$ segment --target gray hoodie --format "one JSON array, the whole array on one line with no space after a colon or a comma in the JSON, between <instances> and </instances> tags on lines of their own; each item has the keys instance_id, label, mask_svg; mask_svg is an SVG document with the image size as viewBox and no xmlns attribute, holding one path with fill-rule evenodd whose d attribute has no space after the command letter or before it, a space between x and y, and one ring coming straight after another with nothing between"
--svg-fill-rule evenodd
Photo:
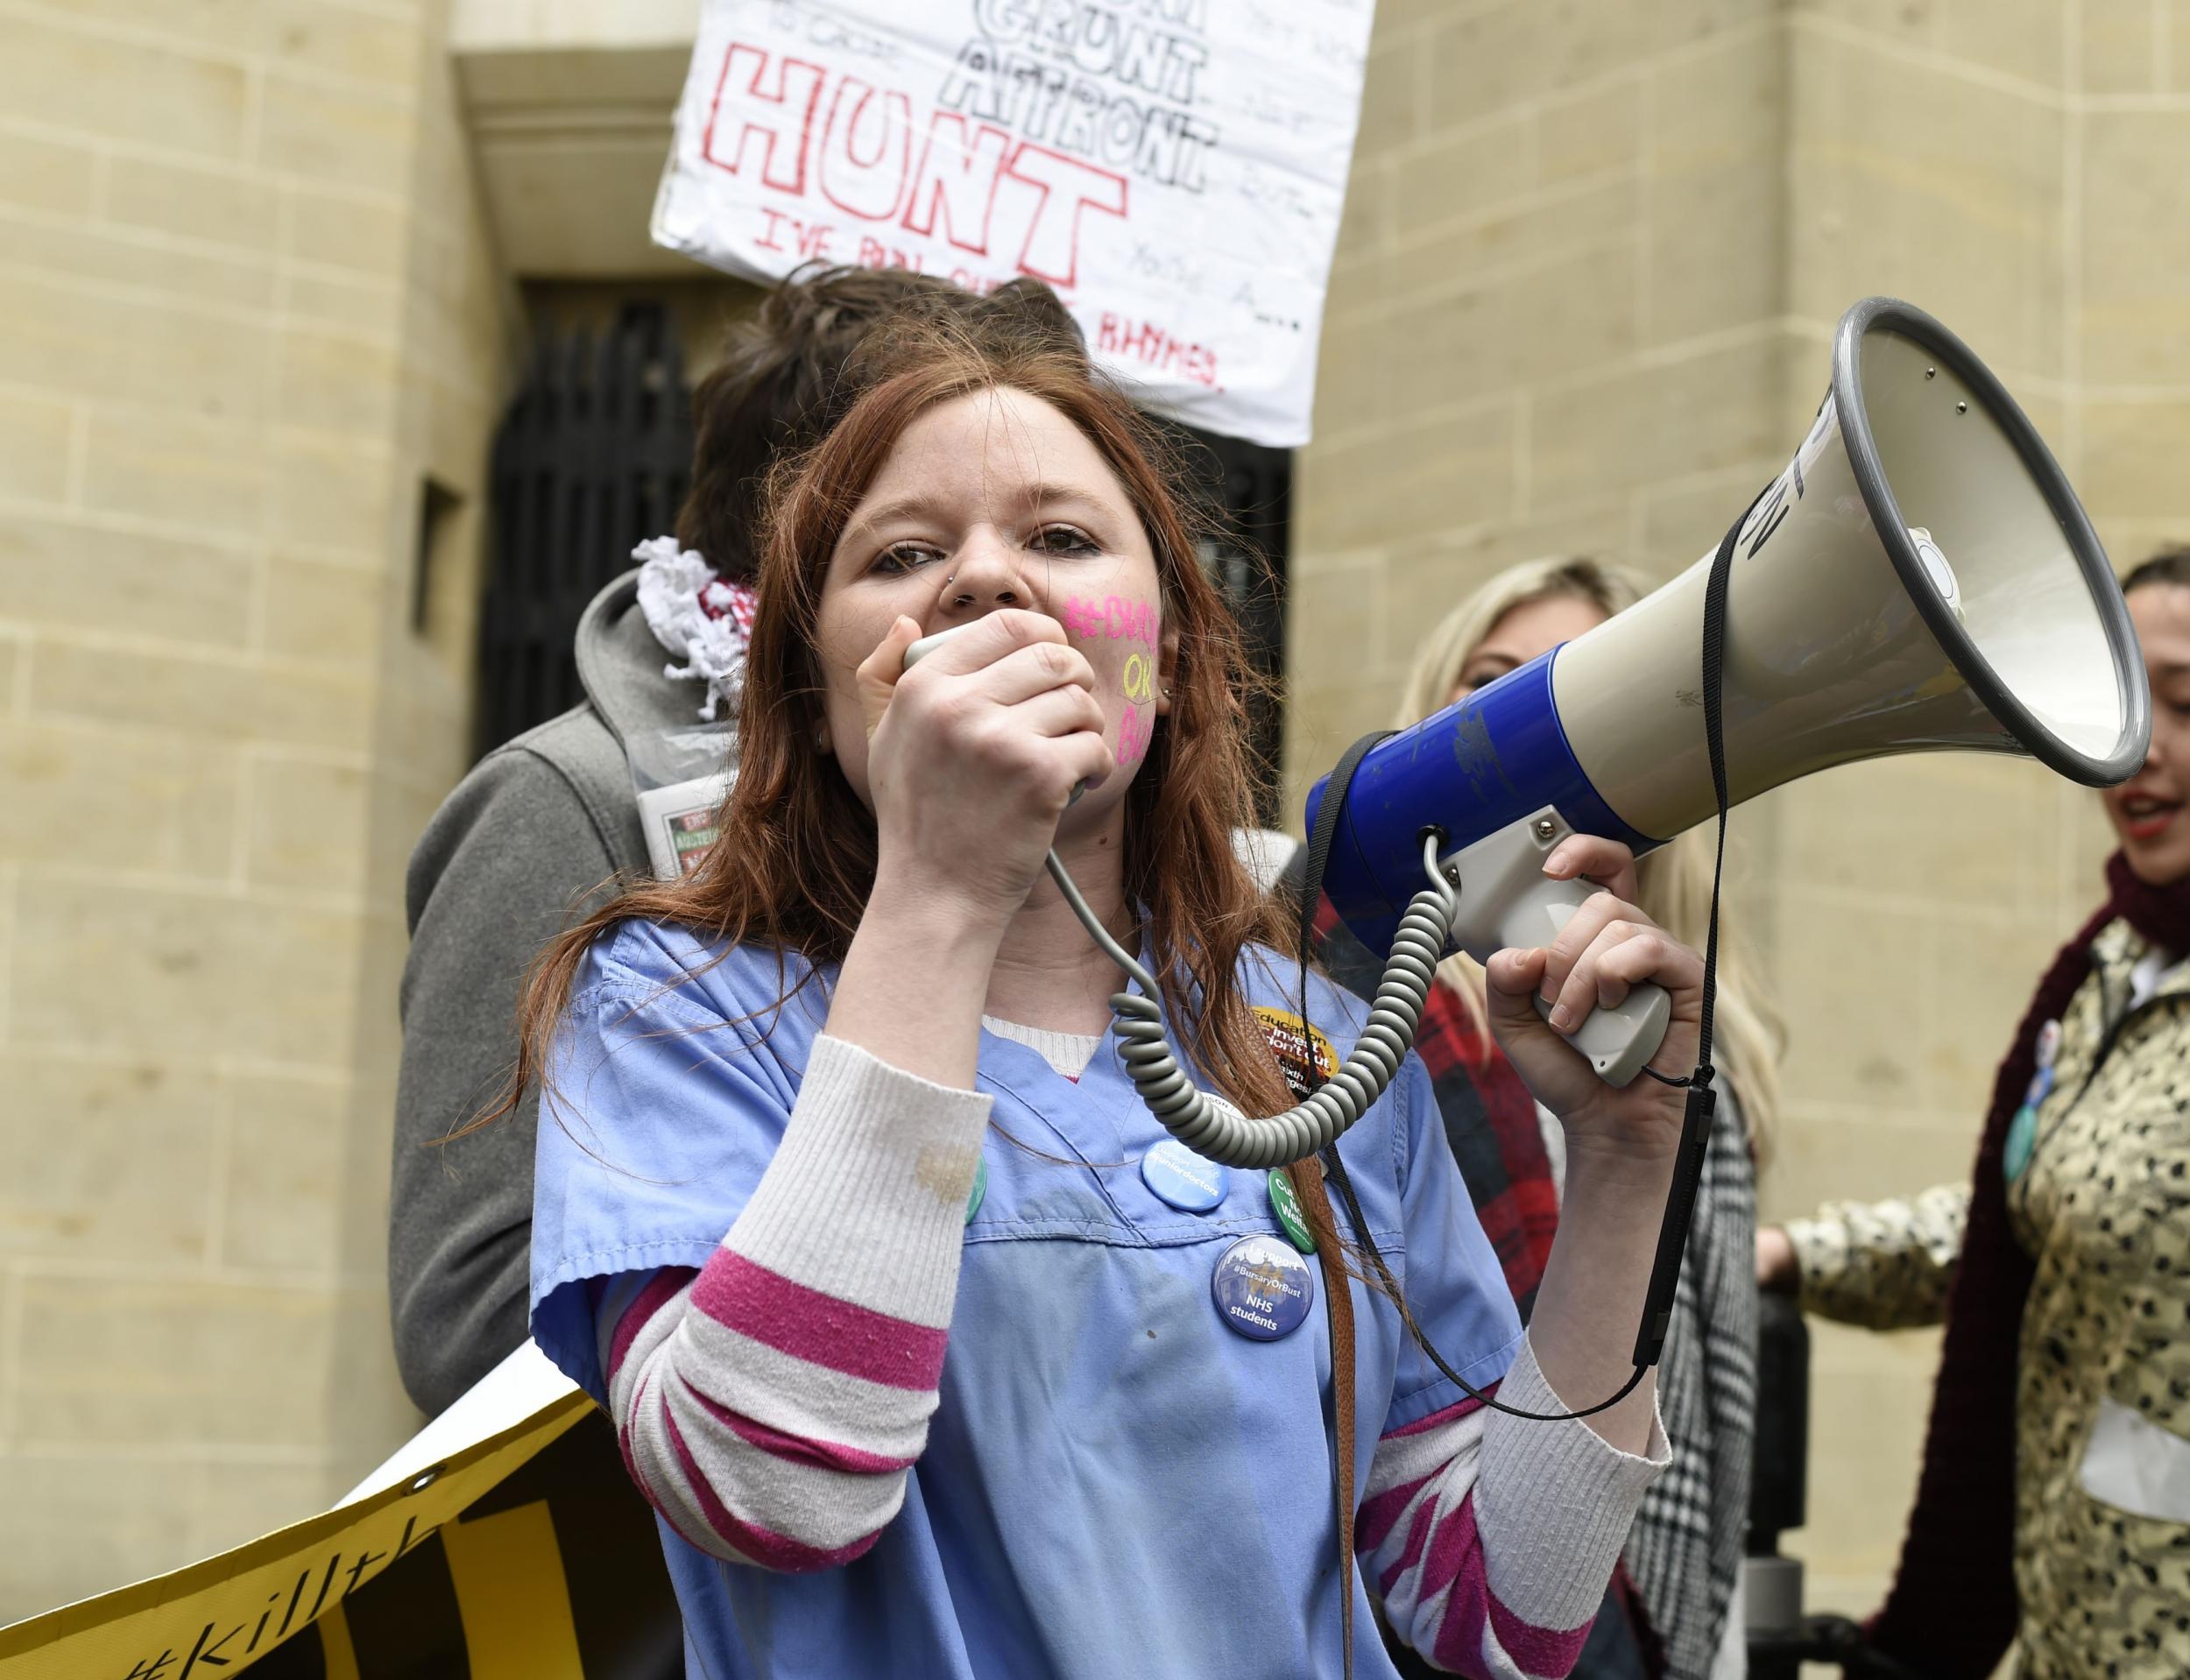
<instances>
[{"instance_id":1,"label":"gray hoodie","mask_svg":"<svg viewBox=\"0 0 2190 1680\"><path fill-rule=\"evenodd\" d=\"M619 877L641 877L649 866L625 745L649 732L694 725L703 685L664 679L668 656L639 610L635 570L610 583L587 607L576 638L576 661L587 701L489 753L435 812L410 859L406 900L412 942L399 995L404 1047L398 1089L389 1238L389 1278L397 1359L409 1396L428 1415L442 1411L526 1338L537 1093L528 1093L515 1116L444 1144L438 1141L498 1096L517 1055L515 1011L524 971L547 940L605 899Z\"/></svg>"}]
</instances>

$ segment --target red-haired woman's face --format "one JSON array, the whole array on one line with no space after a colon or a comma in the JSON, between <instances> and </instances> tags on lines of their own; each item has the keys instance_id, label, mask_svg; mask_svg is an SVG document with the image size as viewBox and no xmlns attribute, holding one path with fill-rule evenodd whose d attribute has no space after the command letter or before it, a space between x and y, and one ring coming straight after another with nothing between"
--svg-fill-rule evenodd
<instances>
[{"instance_id":1,"label":"red-haired woman's face","mask_svg":"<svg viewBox=\"0 0 2190 1680\"><path fill-rule=\"evenodd\" d=\"M1089 827L1118 808L1149 743L1155 716L1169 711L1158 570L1144 526L1119 479L1088 438L1060 412L1028 393L1002 388L937 405L907 427L847 521L823 580L816 631L829 743L857 794L870 803L865 731L854 673L903 614L929 635L1010 607L1054 618L1094 668L1108 743L1120 770L1068 811L1066 826Z\"/></svg>"}]
</instances>

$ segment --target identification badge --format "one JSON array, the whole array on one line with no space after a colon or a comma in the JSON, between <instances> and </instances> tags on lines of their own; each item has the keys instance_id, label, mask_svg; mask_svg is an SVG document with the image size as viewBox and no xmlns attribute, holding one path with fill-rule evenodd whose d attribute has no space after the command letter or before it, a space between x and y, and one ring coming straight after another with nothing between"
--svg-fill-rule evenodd
<instances>
[{"instance_id":1,"label":"identification badge","mask_svg":"<svg viewBox=\"0 0 2190 1680\"><path fill-rule=\"evenodd\" d=\"M1145 1184L1158 1197L1173 1207L1190 1212L1207 1212L1224 1200L1228 1182L1228 1168L1196 1154L1175 1140L1167 1139L1153 1147L1141 1159L1141 1172Z\"/></svg>"},{"instance_id":2,"label":"identification badge","mask_svg":"<svg viewBox=\"0 0 2190 1680\"><path fill-rule=\"evenodd\" d=\"M1250 1339L1272 1341L1290 1334L1307 1318L1314 1299L1314 1273L1302 1256L1283 1240L1267 1234L1243 1237L1227 1246L1213 1270L1212 1286L1213 1303L1230 1329Z\"/></svg>"},{"instance_id":3,"label":"identification badge","mask_svg":"<svg viewBox=\"0 0 2190 1680\"><path fill-rule=\"evenodd\" d=\"M716 774L641 791L637 799L650 863L658 879L673 880L695 871L719 834L719 811L728 794L732 776Z\"/></svg>"},{"instance_id":4,"label":"identification badge","mask_svg":"<svg viewBox=\"0 0 2190 1680\"><path fill-rule=\"evenodd\" d=\"M986 1160L984 1156L977 1161L977 1168L965 1208L964 1223L970 1225L985 1200L987 1180Z\"/></svg>"},{"instance_id":5,"label":"identification badge","mask_svg":"<svg viewBox=\"0 0 2190 1680\"><path fill-rule=\"evenodd\" d=\"M1303 1099L1336 1073L1339 1063L1332 1041L1311 1024L1305 1024L1298 1014L1267 1006L1255 1006L1252 1012L1264 1029L1289 1090L1296 1101Z\"/></svg>"}]
</instances>

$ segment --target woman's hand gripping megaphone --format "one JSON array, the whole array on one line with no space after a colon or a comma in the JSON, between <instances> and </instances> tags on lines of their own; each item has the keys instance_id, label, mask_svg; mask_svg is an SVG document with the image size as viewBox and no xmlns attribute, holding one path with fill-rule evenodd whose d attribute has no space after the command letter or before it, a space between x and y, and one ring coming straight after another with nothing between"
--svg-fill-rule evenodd
<instances>
[{"instance_id":1,"label":"woman's hand gripping megaphone","mask_svg":"<svg viewBox=\"0 0 2190 1680\"><path fill-rule=\"evenodd\" d=\"M1620 842L1572 829L1554 807L1546 806L1438 860L1435 868L1450 890L1450 935L1458 947L1487 965L1494 952L1541 949L1552 954L1553 985L1562 985L1599 910L1583 914L1606 889L1632 913L1636 880L1633 852ZM1664 1055L1672 1013L1668 992L1656 984L1627 976L1615 998L1575 995L1564 1000L1568 1012L1556 1029L1603 1084L1623 1089L1648 1066ZM1540 998L1538 1013L1549 1020L1557 993Z\"/></svg>"},{"instance_id":2,"label":"woman's hand gripping megaphone","mask_svg":"<svg viewBox=\"0 0 2190 1680\"><path fill-rule=\"evenodd\" d=\"M1695 1065L1700 1020L1703 964L1699 956L1661 928L1638 906L1635 858L1619 842L1574 833L1553 848L1541 865L1546 881L1587 891L1546 946L1497 950L1486 964L1488 1006L1494 1032L1533 1093L1566 1125L1571 1145L1597 1141L1629 1157L1669 1160L1679 1143L1682 1095L1655 1080L1607 1084L1586 1048L1569 1042L1594 1014L1623 1036L1642 1030L1657 1038L1653 1050L1628 1072L1647 1065L1671 1080L1684 1077Z\"/></svg>"}]
</instances>

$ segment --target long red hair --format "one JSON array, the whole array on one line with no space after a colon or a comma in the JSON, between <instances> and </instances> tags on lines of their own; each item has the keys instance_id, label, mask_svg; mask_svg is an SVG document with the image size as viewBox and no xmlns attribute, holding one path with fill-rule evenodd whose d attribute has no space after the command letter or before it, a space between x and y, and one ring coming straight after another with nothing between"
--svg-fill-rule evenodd
<instances>
[{"instance_id":1,"label":"long red hair","mask_svg":"<svg viewBox=\"0 0 2190 1680\"><path fill-rule=\"evenodd\" d=\"M1124 807L1124 879L1129 900L1142 907L1166 1007L1197 1066L1249 1114L1277 1113L1289 1103L1266 1036L1246 1004L1238 971L1250 944L1282 942L1282 916L1236 859L1231 833L1254 823L1258 773L1244 738L1244 698L1256 681L1230 610L1201 565L1172 453L1128 400L1056 339L928 328L871 352L865 392L817 446L774 473L739 724L739 766L717 840L698 868L679 880L639 883L549 943L533 967L522 998L520 1055L503 1112L546 1067L548 1048L588 948L628 917L687 925L728 949L751 943L801 954L820 970L841 962L865 908L878 865L875 819L816 742L823 683L814 649L823 580L846 522L908 427L936 406L988 390L1011 388L1046 403L1076 426L1106 461L1138 513L1156 561L1166 632L1176 635L1169 716L1159 719Z\"/></svg>"}]
</instances>

